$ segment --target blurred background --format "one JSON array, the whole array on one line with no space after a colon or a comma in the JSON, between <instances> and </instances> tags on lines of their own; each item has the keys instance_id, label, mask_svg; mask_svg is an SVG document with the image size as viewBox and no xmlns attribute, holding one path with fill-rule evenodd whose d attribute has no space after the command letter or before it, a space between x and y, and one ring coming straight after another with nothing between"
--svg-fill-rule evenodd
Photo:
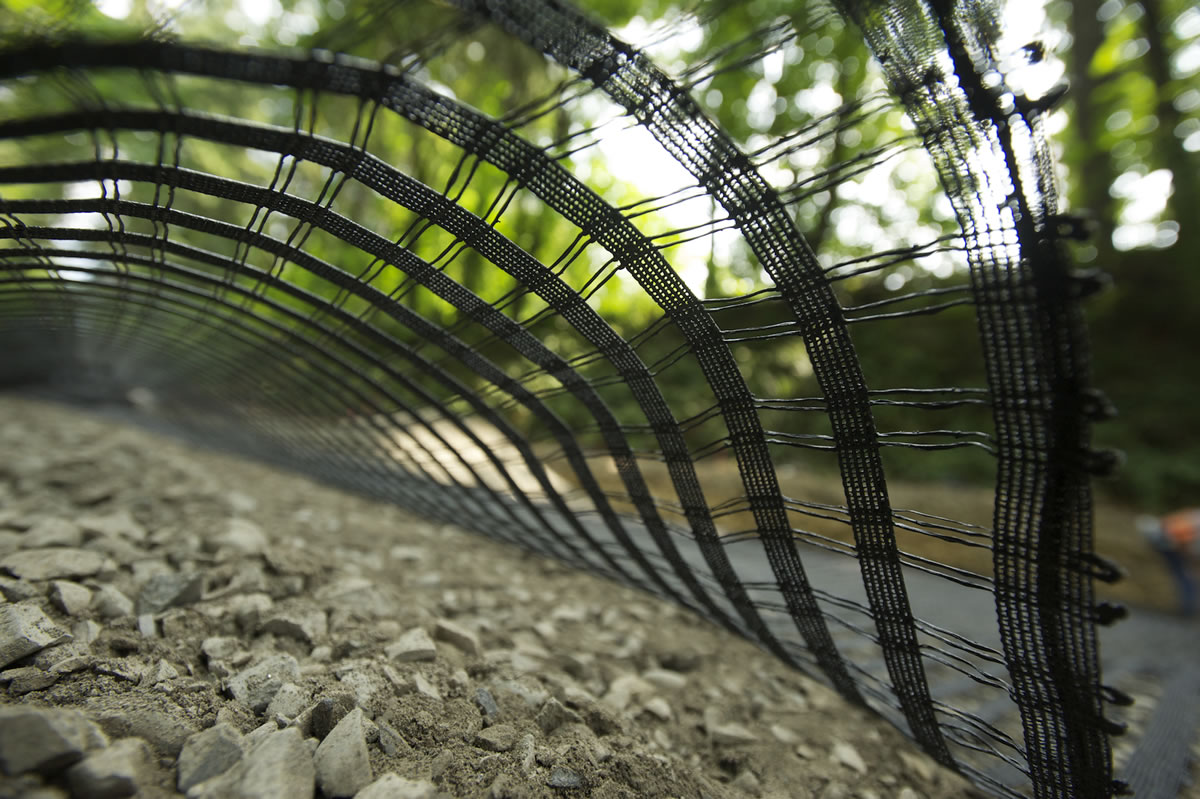
<instances>
[{"instance_id":1,"label":"blurred background","mask_svg":"<svg viewBox=\"0 0 1200 799\"><path fill-rule=\"evenodd\" d=\"M957 222L913 127L886 87L858 34L822 3L770 0L680 6L663 0L588 0L586 10L652 56L748 154L779 193L834 284L875 402L878 428L895 443L884 455L895 504L987 527L992 515L994 468L989 446L990 410L971 395L986 385ZM1175 605L1174 589L1157 557L1136 533L1133 517L1200 503L1200 386L1195 349L1200 339L1200 10L1189 0L1015 0L998 6L997 40L1011 86L1055 106L1044 122L1059 164L1064 209L1088 219L1091 236L1072 245L1076 265L1113 278L1086 306L1093 344L1093 380L1120 412L1095 430L1096 445L1124 451L1124 468L1096 484L1098 548L1130 571L1130 580L1101 590L1109 596L1167 609ZM636 222L720 321L754 395L778 400L760 411L780 437L773 453L785 491L811 506L844 502L821 414L796 414L821 397L802 340L791 332L765 272L728 220L644 131L537 53L507 46L500 31L463 25L458 15L435 4L283 0L103 0L94 3L5 0L0 23L6 41L73 30L104 38L146 34L277 50L323 48L397 65L436 90L509 123ZM688 440L714 507L735 498L734 462L705 422L713 404L695 369L679 365L681 340L658 307L607 253L589 245L579 229L486 164L470 163L446 140L365 110L352 98L296 96L181 77L166 89L119 75L91 77L98 95L110 79L131 102L195 108L369 145L368 151L428 185L443 189L565 277L654 368L677 419L696 420ZM607 374L575 331L513 279L414 214L347 183L328 201L333 209L410 248L526 326L600 386ZM0 162L52 161L66 144L90 156L177 164L312 198L324 197L331 187L329 171L264 153L181 137L93 131L0 141ZM555 404L551 377L520 372L527 366L491 334L464 326L452 306L320 231L308 231L305 250L358 276L450 329ZM6 185L5 198L117 196L150 201L154 186L83 179L77 183ZM42 81L0 88L0 106L70 110L80 94ZM987 572L987 552L922 538L905 541L909 552ZM552 407L582 438L599 445L599 433L583 408L565 401ZM225 213L220 199L180 190L172 207L215 218ZM940 408L935 426L910 392L958 388ZM618 419L636 429L638 408L616 387L603 393ZM296 285L328 290L293 264L268 264ZM670 482L647 450L647 472L655 490L670 495ZM730 534L745 532L744 509L733 504L722 521ZM298 233L277 215L260 223L281 240ZM805 527L817 538L845 539L845 531L808 520ZM508 418L538 440L535 422L510 405ZM178 234L219 252L232 245L184 230ZM73 219L73 226L103 228L109 221L99 214ZM401 340L413 333L387 320L371 319ZM67 279L94 280L92 273L63 271ZM353 298L341 298L346 308L369 315Z\"/></svg>"}]
</instances>

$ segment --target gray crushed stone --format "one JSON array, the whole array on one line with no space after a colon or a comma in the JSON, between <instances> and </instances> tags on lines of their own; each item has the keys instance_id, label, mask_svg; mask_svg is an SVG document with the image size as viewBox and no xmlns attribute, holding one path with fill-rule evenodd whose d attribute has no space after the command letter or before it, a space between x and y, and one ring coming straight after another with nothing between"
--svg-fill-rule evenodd
<instances>
[{"instance_id":1,"label":"gray crushed stone","mask_svg":"<svg viewBox=\"0 0 1200 799\"><path fill-rule=\"evenodd\" d=\"M281 689L285 682L294 680L299 677L299 665L293 656L285 654L267 656L252 666L237 673L229 680L228 691L233 698L245 704L254 712L265 710L277 692Z\"/></svg>"},{"instance_id":2,"label":"gray crushed stone","mask_svg":"<svg viewBox=\"0 0 1200 799\"><path fill-rule=\"evenodd\" d=\"M169 608L192 604L201 599L203 586L203 576L197 572L193 574L162 574L154 576L147 582L138 595L136 609L138 615L160 613Z\"/></svg>"},{"instance_id":3,"label":"gray crushed stone","mask_svg":"<svg viewBox=\"0 0 1200 799\"><path fill-rule=\"evenodd\" d=\"M329 797L353 797L358 791L372 782L373 775L365 738L363 711L357 707L342 719L317 747L314 759L318 784L322 792Z\"/></svg>"},{"instance_id":4,"label":"gray crushed stone","mask_svg":"<svg viewBox=\"0 0 1200 799\"><path fill-rule=\"evenodd\" d=\"M63 710L23 705L0 705L0 767L7 775L18 775L33 771L50 773L57 772L82 759L87 752L105 747L108 743L107 738L86 716L76 710Z\"/></svg>"},{"instance_id":5,"label":"gray crushed stone","mask_svg":"<svg viewBox=\"0 0 1200 799\"><path fill-rule=\"evenodd\" d=\"M185 793L198 784L224 773L240 760L243 754L242 735L229 723L219 722L211 727L188 738L181 750L177 763L177 788Z\"/></svg>"},{"instance_id":6,"label":"gray crushed stone","mask_svg":"<svg viewBox=\"0 0 1200 799\"><path fill-rule=\"evenodd\" d=\"M113 742L107 747L93 752L67 771L66 778L74 796L92 799L118 799L139 794L150 779L150 752L145 742L137 738L125 738Z\"/></svg>"},{"instance_id":7,"label":"gray crushed stone","mask_svg":"<svg viewBox=\"0 0 1200 799\"><path fill-rule=\"evenodd\" d=\"M38 549L27 549L9 554L0 560L0 568L19 579L37 581L58 578L73 579L93 577L105 572L113 572L117 565L101 553L92 550L69 547L47 547Z\"/></svg>"},{"instance_id":8,"label":"gray crushed stone","mask_svg":"<svg viewBox=\"0 0 1200 799\"><path fill-rule=\"evenodd\" d=\"M250 746L241 759L225 772L193 787L187 795L189 799L310 799L314 796L316 775L311 751L297 730L290 728L269 733Z\"/></svg>"},{"instance_id":9,"label":"gray crushed stone","mask_svg":"<svg viewBox=\"0 0 1200 799\"><path fill-rule=\"evenodd\" d=\"M135 795L158 799L325 799L337 795L395 799L707 796L711 799L785 799L801 786L815 797L950 799L967 795L963 780L941 769L885 724L844 703L824 687L674 606L487 540L304 480L61 409L0 397L0 451L15 454L0 467L0 772L0 796L48 799Z\"/></svg>"},{"instance_id":10,"label":"gray crushed stone","mask_svg":"<svg viewBox=\"0 0 1200 799\"><path fill-rule=\"evenodd\" d=\"M72 635L52 621L37 605L23 603L0 605L0 669L10 664L50 646L72 640Z\"/></svg>"},{"instance_id":11,"label":"gray crushed stone","mask_svg":"<svg viewBox=\"0 0 1200 799\"><path fill-rule=\"evenodd\" d=\"M79 616L88 608L92 599L92 592L87 587L74 582L63 580L56 580L51 583L50 597L55 606L69 616Z\"/></svg>"}]
</instances>

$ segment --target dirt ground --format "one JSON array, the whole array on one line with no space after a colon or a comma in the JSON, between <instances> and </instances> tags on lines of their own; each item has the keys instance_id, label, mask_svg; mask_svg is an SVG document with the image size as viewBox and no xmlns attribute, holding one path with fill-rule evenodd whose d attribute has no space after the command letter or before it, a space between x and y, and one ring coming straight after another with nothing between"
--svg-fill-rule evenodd
<instances>
[{"instance_id":1,"label":"dirt ground","mask_svg":"<svg viewBox=\"0 0 1200 799\"><path fill-rule=\"evenodd\" d=\"M1094 508L1094 551L1116 564L1124 576L1114 584L1095 582L1097 598L1170 613L1177 611L1180 600L1164 559L1143 540L1134 526L1138 510L1099 497ZM889 498L894 509L911 509L964 523L955 527L991 529L994 497L993 489L974 485L909 482L892 477L888 482ZM902 553L943 563L989 577L992 573L991 550L897 529L897 539ZM838 506L845 504L844 490L837 474L806 470L785 464L777 470L783 494L819 504ZM696 464L697 477L714 507L739 496L744 491L736 462L731 458L710 458ZM790 513L794 527L852 545L853 537L848 525L813 514ZM674 491L665 468L659 461L641 460L639 464L653 493L659 497L674 497ZM593 466L603 488L618 496L623 488L609 459L594 459ZM753 516L747 512L727 514L718 521L722 531L730 533L754 528Z\"/></svg>"},{"instance_id":2,"label":"dirt ground","mask_svg":"<svg viewBox=\"0 0 1200 799\"><path fill-rule=\"evenodd\" d=\"M301 738L314 759L288 776L318 796L575 797L786 797L822 799L931 799L974 795L961 778L935 765L893 728L749 644L670 604L495 542L288 474L59 407L0 396L0 587L0 609L31 605L71 637L0 666L0 712L48 707L80 710L103 733L79 753L85 764L116 762L115 753L134 751L123 785L144 796L239 796L272 797L284 790L255 784L249 767ZM79 764L0 777L0 796L85 796ZM219 729L235 737L241 762L198 783L193 762Z\"/></svg>"}]
</instances>

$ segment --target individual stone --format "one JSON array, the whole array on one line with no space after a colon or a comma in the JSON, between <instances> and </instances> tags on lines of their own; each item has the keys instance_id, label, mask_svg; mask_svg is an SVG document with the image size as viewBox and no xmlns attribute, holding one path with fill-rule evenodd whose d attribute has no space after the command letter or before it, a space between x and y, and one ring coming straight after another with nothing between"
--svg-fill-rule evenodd
<instances>
[{"instance_id":1,"label":"individual stone","mask_svg":"<svg viewBox=\"0 0 1200 799\"><path fill-rule=\"evenodd\" d=\"M485 750L495 752L506 752L512 749L518 738L518 730L510 724L498 724L487 728L477 733L474 739L474 745Z\"/></svg>"},{"instance_id":2,"label":"individual stone","mask_svg":"<svg viewBox=\"0 0 1200 799\"><path fill-rule=\"evenodd\" d=\"M49 669L59 665L59 663L72 657L91 657L91 647L81 641L69 641L43 650L34 655L34 665L43 668Z\"/></svg>"},{"instance_id":3,"label":"individual stone","mask_svg":"<svg viewBox=\"0 0 1200 799\"><path fill-rule=\"evenodd\" d=\"M289 726L296 727L305 738L311 737L313 733L312 728L312 718L317 705L313 704L306 708L288 723L280 726Z\"/></svg>"},{"instance_id":4,"label":"individual stone","mask_svg":"<svg viewBox=\"0 0 1200 799\"><path fill-rule=\"evenodd\" d=\"M215 539L219 548L232 550L237 553L248 555L255 555L262 554L269 545L266 533L255 523L245 518L235 517L230 519L224 532Z\"/></svg>"},{"instance_id":5,"label":"individual stone","mask_svg":"<svg viewBox=\"0 0 1200 799\"><path fill-rule=\"evenodd\" d=\"M908 773L919 778L923 783L930 783L936 775L936 766L934 761L924 755L901 751L899 755L901 761Z\"/></svg>"},{"instance_id":6,"label":"individual stone","mask_svg":"<svg viewBox=\"0 0 1200 799\"><path fill-rule=\"evenodd\" d=\"M921 799L921 797L911 786L902 786L897 795L896 799Z\"/></svg>"},{"instance_id":7,"label":"individual stone","mask_svg":"<svg viewBox=\"0 0 1200 799\"><path fill-rule=\"evenodd\" d=\"M645 672L642 676L644 680L661 689L672 690L681 690L687 685L687 677L676 671L665 669L652 669Z\"/></svg>"},{"instance_id":8,"label":"individual stone","mask_svg":"<svg viewBox=\"0 0 1200 799\"><path fill-rule=\"evenodd\" d=\"M424 547L404 545L395 545L389 551L389 555L392 559L409 563L418 563L426 558L428 554L428 550Z\"/></svg>"},{"instance_id":9,"label":"individual stone","mask_svg":"<svg viewBox=\"0 0 1200 799\"><path fill-rule=\"evenodd\" d=\"M605 705L597 701L588 701L578 705L578 710L583 718L585 724L598 736L605 736L623 732L623 721Z\"/></svg>"},{"instance_id":10,"label":"individual stone","mask_svg":"<svg viewBox=\"0 0 1200 799\"><path fill-rule=\"evenodd\" d=\"M597 763L608 763L612 758L614 753L612 749L605 743L601 740L597 740L593 745L592 750L592 755Z\"/></svg>"},{"instance_id":11,"label":"individual stone","mask_svg":"<svg viewBox=\"0 0 1200 799\"><path fill-rule=\"evenodd\" d=\"M98 661L93 665L93 671L97 674L111 676L124 681L134 683L140 683L143 678L145 670L140 663L128 658L111 658Z\"/></svg>"},{"instance_id":12,"label":"individual stone","mask_svg":"<svg viewBox=\"0 0 1200 799\"><path fill-rule=\"evenodd\" d=\"M222 605L223 611L233 616L242 627L248 629L256 627L262 614L274 606L274 598L260 590L266 587L254 578L247 578L246 586L236 590L244 590L246 593L238 593L228 597Z\"/></svg>"},{"instance_id":13,"label":"individual stone","mask_svg":"<svg viewBox=\"0 0 1200 799\"><path fill-rule=\"evenodd\" d=\"M433 641L423 628L417 627L406 632L396 641L385 648L385 653L389 659L402 662L427 661L436 659L436 648Z\"/></svg>"},{"instance_id":14,"label":"individual stone","mask_svg":"<svg viewBox=\"0 0 1200 799\"><path fill-rule=\"evenodd\" d=\"M275 575L300 578L299 583L301 588L312 578L319 574L326 566L325 560L317 553L303 548L294 546L277 545L271 547L264 552L264 558L267 566Z\"/></svg>"},{"instance_id":15,"label":"individual stone","mask_svg":"<svg viewBox=\"0 0 1200 799\"><path fill-rule=\"evenodd\" d=\"M127 565L136 570L143 569L139 562L146 558L146 551L139 546L122 539L110 537L96 539L89 543L88 548L104 555L122 565Z\"/></svg>"},{"instance_id":16,"label":"individual stone","mask_svg":"<svg viewBox=\"0 0 1200 799\"><path fill-rule=\"evenodd\" d=\"M289 720L296 718L306 708L309 698L309 693L293 682L288 682L281 686L267 707L267 715L272 717L279 715Z\"/></svg>"},{"instance_id":17,"label":"individual stone","mask_svg":"<svg viewBox=\"0 0 1200 799\"><path fill-rule=\"evenodd\" d=\"M531 777L536 763L536 747L533 734L525 734L518 740L509 756L517 766L520 774L527 778Z\"/></svg>"},{"instance_id":18,"label":"individual stone","mask_svg":"<svg viewBox=\"0 0 1200 799\"><path fill-rule=\"evenodd\" d=\"M134 615L134 604L131 599L111 584L103 584L95 593L92 604L93 608L105 619L115 619Z\"/></svg>"},{"instance_id":19,"label":"individual stone","mask_svg":"<svg viewBox=\"0 0 1200 799\"><path fill-rule=\"evenodd\" d=\"M255 712L260 712L266 709L272 699L285 682L295 680L299 675L299 665L293 656L285 654L267 656L255 665L236 674L229 680L228 689L231 696L246 705Z\"/></svg>"},{"instance_id":20,"label":"individual stone","mask_svg":"<svg viewBox=\"0 0 1200 799\"><path fill-rule=\"evenodd\" d=\"M583 622L587 620L588 612L587 608L580 604L560 604L551 612L550 617L553 621L572 622Z\"/></svg>"},{"instance_id":21,"label":"individual stone","mask_svg":"<svg viewBox=\"0 0 1200 799\"><path fill-rule=\"evenodd\" d=\"M137 738L124 738L116 741L106 748L92 753L67 771L67 779L74 796L92 799L116 799L137 794L148 781L151 758L149 750L145 742Z\"/></svg>"},{"instance_id":22,"label":"individual stone","mask_svg":"<svg viewBox=\"0 0 1200 799\"><path fill-rule=\"evenodd\" d=\"M313 736L322 741L355 706L355 698L348 694L334 694L319 701L313 709L311 725Z\"/></svg>"},{"instance_id":23,"label":"individual stone","mask_svg":"<svg viewBox=\"0 0 1200 799\"><path fill-rule=\"evenodd\" d=\"M570 789L582 787L583 783L581 776L573 770L565 766L557 765L552 768L550 776L547 782L547 786L558 789Z\"/></svg>"},{"instance_id":24,"label":"individual stone","mask_svg":"<svg viewBox=\"0 0 1200 799\"><path fill-rule=\"evenodd\" d=\"M484 717L485 723L490 723L494 721L500 712L498 704L488 689L480 686L476 691L475 697L475 701Z\"/></svg>"},{"instance_id":25,"label":"individual stone","mask_svg":"<svg viewBox=\"0 0 1200 799\"><path fill-rule=\"evenodd\" d=\"M617 710L624 710L634 701L653 695L655 691L654 686L647 681L635 674L625 674L612 681L602 701Z\"/></svg>"},{"instance_id":26,"label":"individual stone","mask_svg":"<svg viewBox=\"0 0 1200 799\"><path fill-rule=\"evenodd\" d=\"M473 632L455 623L445 620L438 620L435 625L434 638L450 644L470 655L479 655L482 650L478 636Z\"/></svg>"},{"instance_id":27,"label":"individual stone","mask_svg":"<svg viewBox=\"0 0 1200 799\"><path fill-rule=\"evenodd\" d=\"M94 664L94 658L89 655L74 655L55 662L48 670L53 673L59 675L74 673L86 670Z\"/></svg>"},{"instance_id":28,"label":"individual stone","mask_svg":"<svg viewBox=\"0 0 1200 799\"><path fill-rule=\"evenodd\" d=\"M438 789L435 784L427 780L411 780L400 777L393 773L388 773L379 778L355 795L355 799L433 799L438 793Z\"/></svg>"},{"instance_id":29,"label":"individual stone","mask_svg":"<svg viewBox=\"0 0 1200 799\"><path fill-rule=\"evenodd\" d=\"M29 549L9 554L0 561L0 567L15 577L26 580L49 580L57 578L77 578L92 577L103 572L115 571L116 563L101 554L90 550L65 547L52 547L40 549Z\"/></svg>"},{"instance_id":30,"label":"individual stone","mask_svg":"<svg viewBox=\"0 0 1200 799\"><path fill-rule=\"evenodd\" d=\"M309 644L325 638L328 632L326 615L323 610L317 609L306 611L283 611L279 609L274 609L261 617L258 628L260 633L270 633L296 639Z\"/></svg>"},{"instance_id":31,"label":"individual stone","mask_svg":"<svg viewBox=\"0 0 1200 799\"><path fill-rule=\"evenodd\" d=\"M421 694L437 701L441 701L442 697L436 686L435 686L419 672L413 675L413 685L415 692Z\"/></svg>"},{"instance_id":32,"label":"individual stone","mask_svg":"<svg viewBox=\"0 0 1200 799\"><path fill-rule=\"evenodd\" d=\"M136 610L138 615L160 613L169 608L191 604L201 600L203 588L203 577L199 574L191 574L169 573L156 575L145 584L138 595Z\"/></svg>"},{"instance_id":33,"label":"individual stone","mask_svg":"<svg viewBox=\"0 0 1200 799\"><path fill-rule=\"evenodd\" d=\"M158 637L158 628L157 623L153 614L145 613L137 616L136 621L137 627L140 634L143 638L154 638Z\"/></svg>"},{"instance_id":34,"label":"individual stone","mask_svg":"<svg viewBox=\"0 0 1200 799\"><path fill-rule=\"evenodd\" d=\"M386 754L393 757L409 752L411 748L402 736L385 720L380 719L377 723L378 731L378 743L381 750Z\"/></svg>"},{"instance_id":35,"label":"individual stone","mask_svg":"<svg viewBox=\"0 0 1200 799\"><path fill-rule=\"evenodd\" d=\"M411 689L406 677L401 676L401 674L387 662L384 662L379 665L379 670L385 679L398 694L405 694Z\"/></svg>"},{"instance_id":36,"label":"individual stone","mask_svg":"<svg viewBox=\"0 0 1200 799\"><path fill-rule=\"evenodd\" d=\"M83 643L90 644L96 641L104 629L102 625L95 621L89 619L76 622L72 627L72 633L77 640Z\"/></svg>"},{"instance_id":37,"label":"individual stone","mask_svg":"<svg viewBox=\"0 0 1200 799\"><path fill-rule=\"evenodd\" d=\"M59 675L36 666L27 666L0 672L0 682L7 682L9 686L9 693L13 695L22 695L51 686L58 680Z\"/></svg>"},{"instance_id":38,"label":"individual stone","mask_svg":"<svg viewBox=\"0 0 1200 799\"><path fill-rule=\"evenodd\" d=\"M189 799L310 799L314 796L316 775L311 752L297 729L287 728L269 734L248 749L240 760L224 773L195 786L188 795Z\"/></svg>"},{"instance_id":39,"label":"individual stone","mask_svg":"<svg viewBox=\"0 0 1200 799\"><path fill-rule=\"evenodd\" d=\"M343 718L325 738L317 749L314 758L318 785L327 797L352 797L361 789L371 783L373 776L364 734L363 715L361 708L355 708Z\"/></svg>"},{"instance_id":40,"label":"individual stone","mask_svg":"<svg viewBox=\"0 0 1200 799\"><path fill-rule=\"evenodd\" d=\"M280 729L277 723L273 720L268 720L245 735L244 742L247 749L252 747Z\"/></svg>"},{"instance_id":41,"label":"individual stone","mask_svg":"<svg viewBox=\"0 0 1200 799\"><path fill-rule=\"evenodd\" d=\"M22 545L23 549L38 549L50 547L78 547L83 541L83 532L78 525L66 519L55 517L42 518L26 531Z\"/></svg>"},{"instance_id":42,"label":"individual stone","mask_svg":"<svg viewBox=\"0 0 1200 799\"><path fill-rule=\"evenodd\" d=\"M799 737L789 729L779 724L772 724L769 729L773 737L778 741L785 744L794 744L799 742Z\"/></svg>"},{"instance_id":43,"label":"individual stone","mask_svg":"<svg viewBox=\"0 0 1200 799\"><path fill-rule=\"evenodd\" d=\"M173 758L177 757L185 743L197 731L172 703L158 701L150 694L130 693L125 700L92 711L92 716L110 737L136 737L146 741L157 753Z\"/></svg>"},{"instance_id":44,"label":"individual stone","mask_svg":"<svg viewBox=\"0 0 1200 799\"><path fill-rule=\"evenodd\" d=\"M736 788L744 794L750 796L758 796L761 792L761 782L758 777L752 770L747 768L742 771L729 785Z\"/></svg>"},{"instance_id":45,"label":"individual stone","mask_svg":"<svg viewBox=\"0 0 1200 799\"><path fill-rule=\"evenodd\" d=\"M83 758L86 752L107 745L107 740L101 731L78 711L44 708L33 705L0 705L0 767L6 774L17 775L29 772L56 773Z\"/></svg>"},{"instance_id":46,"label":"individual stone","mask_svg":"<svg viewBox=\"0 0 1200 799\"><path fill-rule=\"evenodd\" d=\"M160 659L153 667L144 673L141 682L144 685L156 685L163 682L167 682L179 678L179 672L173 665L164 659Z\"/></svg>"},{"instance_id":47,"label":"individual stone","mask_svg":"<svg viewBox=\"0 0 1200 799\"><path fill-rule=\"evenodd\" d=\"M142 649L142 640L138 637L133 636L127 633L114 631L108 638L107 642L114 652L123 655L134 654L139 653Z\"/></svg>"},{"instance_id":48,"label":"individual stone","mask_svg":"<svg viewBox=\"0 0 1200 799\"><path fill-rule=\"evenodd\" d=\"M230 509L236 513L251 513L257 509L258 505L258 500L254 497L240 491L234 490L227 493L224 498Z\"/></svg>"},{"instance_id":49,"label":"individual stone","mask_svg":"<svg viewBox=\"0 0 1200 799\"><path fill-rule=\"evenodd\" d=\"M135 541L145 540L147 534L146 529L132 518L131 513L127 510L121 510L112 513L104 514L88 514L80 517L75 521L85 534L126 538Z\"/></svg>"},{"instance_id":50,"label":"individual stone","mask_svg":"<svg viewBox=\"0 0 1200 799\"><path fill-rule=\"evenodd\" d=\"M355 669L341 672L338 677L340 684L351 691L355 698L356 704L365 705L375 696L381 685L381 681L370 671Z\"/></svg>"},{"instance_id":51,"label":"individual stone","mask_svg":"<svg viewBox=\"0 0 1200 799\"><path fill-rule=\"evenodd\" d=\"M851 769L860 774L867 774L867 765L857 750L852 744L842 741L835 741L831 750L831 758L836 762Z\"/></svg>"},{"instance_id":52,"label":"individual stone","mask_svg":"<svg viewBox=\"0 0 1200 799\"><path fill-rule=\"evenodd\" d=\"M181 751L177 763L177 788L186 794L196 785L224 773L240 760L243 754L242 737L231 724L220 722L213 726L188 738Z\"/></svg>"},{"instance_id":53,"label":"individual stone","mask_svg":"<svg viewBox=\"0 0 1200 799\"><path fill-rule=\"evenodd\" d=\"M51 583L50 598L56 607L69 616L77 616L83 613L88 607L92 599L92 592L86 587L75 582L58 580Z\"/></svg>"},{"instance_id":54,"label":"individual stone","mask_svg":"<svg viewBox=\"0 0 1200 799\"><path fill-rule=\"evenodd\" d=\"M42 596L42 589L29 581L0 576L0 594L10 602L19 602L29 599L35 599Z\"/></svg>"},{"instance_id":55,"label":"individual stone","mask_svg":"<svg viewBox=\"0 0 1200 799\"><path fill-rule=\"evenodd\" d=\"M578 714L562 705L556 698L550 698L543 705L535 717L535 721L545 734L549 734L564 724L580 722L581 718Z\"/></svg>"},{"instance_id":56,"label":"individual stone","mask_svg":"<svg viewBox=\"0 0 1200 799\"><path fill-rule=\"evenodd\" d=\"M220 661L234 661L243 651L241 640L231 636L213 636L203 640L201 644L201 651L205 656L207 662Z\"/></svg>"},{"instance_id":57,"label":"individual stone","mask_svg":"<svg viewBox=\"0 0 1200 799\"><path fill-rule=\"evenodd\" d=\"M550 696L549 692L536 681L529 678L523 678L514 680L497 680L493 686L496 693L504 693L522 699L528 708L539 708Z\"/></svg>"},{"instance_id":58,"label":"individual stone","mask_svg":"<svg viewBox=\"0 0 1200 799\"><path fill-rule=\"evenodd\" d=\"M0 668L4 668L15 661L48 647L71 640L73 636L52 622L40 608L33 604L19 603L0 606Z\"/></svg>"},{"instance_id":59,"label":"individual stone","mask_svg":"<svg viewBox=\"0 0 1200 799\"><path fill-rule=\"evenodd\" d=\"M717 744L732 745L749 744L757 741L758 737L742 725L735 722L722 722L714 708L709 707L705 712L704 717L705 727L711 740Z\"/></svg>"},{"instance_id":60,"label":"individual stone","mask_svg":"<svg viewBox=\"0 0 1200 799\"><path fill-rule=\"evenodd\" d=\"M662 721L669 721L672 717L672 711L668 702L660 697L654 697L645 702L643 706L644 710Z\"/></svg>"}]
</instances>

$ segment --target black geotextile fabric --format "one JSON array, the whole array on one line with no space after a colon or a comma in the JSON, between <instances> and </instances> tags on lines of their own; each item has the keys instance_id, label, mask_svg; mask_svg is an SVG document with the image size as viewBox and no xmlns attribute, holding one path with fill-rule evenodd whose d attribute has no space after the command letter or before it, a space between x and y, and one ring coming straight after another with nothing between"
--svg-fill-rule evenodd
<instances>
[{"instance_id":1,"label":"black geotextile fabric","mask_svg":"<svg viewBox=\"0 0 1200 799\"><path fill-rule=\"evenodd\" d=\"M1063 244L1079 223L1059 214L1041 107L1005 86L984 14L946 0L837 3L876 59L890 97L909 117L961 228L934 241L824 261L794 211L799 198L817 197L891 157L886 147L848 154L837 138L879 98L857 99L754 150L725 132L696 100L697 71L673 75L580 11L552 0L461 1L448 11L435 48L402 50L385 65L320 51L299 55L180 43L160 33L130 42L6 36L0 175L0 381L98 402L128 401L150 419L544 553L672 599L743 635L894 721L938 761L1000 796L1109 797L1116 791L1104 705L1122 697L1101 685L1095 628L1118 614L1092 597L1092 581L1116 576L1092 551L1090 478L1111 463L1090 447L1090 425L1108 410L1089 383L1080 302L1097 280L1071 271ZM962 309L975 315L982 385L872 385L856 349L853 325L913 324ZM676 193L612 201L573 157L612 128L561 128L549 140L536 125L560 109L604 102L616 120L645 131L688 175ZM479 30L523 54L545 54L556 81L528 106L484 111L433 80L425 62L451 57L453 40ZM960 519L930 507L899 508L889 494L888 448L936 451L971 446L995 473L989 520ZM763 289L702 294L684 277L682 241L734 232ZM961 256L960 280L848 308L844 281L937 253ZM816 396L771 395L754 348L800 343ZM899 406L930 414L980 408L979 429L886 430L878 421ZM808 180L783 188L767 176L772 161L833 140L839 163L818 163ZM840 479L841 497L809 495L791 485L792 450L819 459ZM642 330L630 331L598 297L615 278L658 310ZM682 198L703 200L710 216L692 230L650 231L642 218ZM569 232L553 250L541 230L500 224L522 204ZM982 567L905 548L918 536L983 553ZM375 154L378 139L403 135L414 155L406 166ZM773 21L757 44L767 53L804 34L798 15L778 42ZM749 68L719 52L704 69ZM915 607L962 607L945 622ZM373 13L411 13L411 4L373 4ZM494 197L469 193L493 175ZM319 129L317 110L344 123ZM503 277L486 290L480 272Z\"/></svg>"}]
</instances>

